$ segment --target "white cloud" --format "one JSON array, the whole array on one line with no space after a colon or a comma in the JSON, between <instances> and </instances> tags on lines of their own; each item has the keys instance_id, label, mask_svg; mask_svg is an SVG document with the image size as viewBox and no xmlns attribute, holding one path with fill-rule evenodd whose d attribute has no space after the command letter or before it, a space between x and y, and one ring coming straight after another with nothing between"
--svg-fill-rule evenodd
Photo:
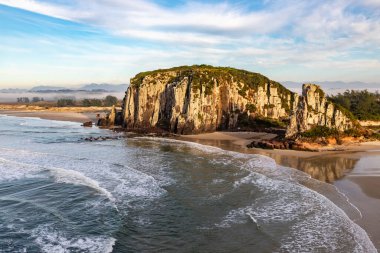
<instances>
[{"instance_id":1,"label":"white cloud","mask_svg":"<svg viewBox=\"0 0 380 253\"><path fill-rule=\"evenodd\" d=\"M73 1L74 5L64 5L54 4L33 0L0 0L2 4L24 9L46 15L102 27L118 35L135 38L168 43L172 42L216 44L236 43L243 38L256 38L265 35L276 35L274 39L287 37L292 39L299 38L318 45L328 44L342 37L353 39L356 35L364 36L371 40L378 39L378 36L373 36L371 31L378 31L380 26L379 19L372 20L360 14L354 14L345 10L356 2L352 0L319 1L313 0L307 2L293 1L268 1L267 9L249 12L245 10L244 6L224 3L216 4L208 4L196 2L191 2L176 8L164 8L146 0L135 1L129 0L91 0ZM366 0L369 4L378 3L378 0Z\"/></svg>"},{"instance_id":2,"label":"white cloud","mask_svg":"<svg viewBox=\"0 0 380 253\"><path fill-rule=\"evenodd\" d=\"M261 10L250 11L242 4L234 4L227 2L212 4L190 1L174 8L167 8L146 0L85 0L71 1L71 5L56 4L35 0L0 0L0 4L11 6L54 17L102 28L117 36L135 39L155 45L155 49L148 47L104 45L99 47L106 52L97 52L89 43L70 41L67 47L72 49L71 43L78 43L81 47L76 48L74 52L68 50L60 55L67 59L78 57L101 61L111 60L115 64L131 67L135 71L180 64L188 64L204 62L219 65L230 65L247 68L253 70L288 69L290 64L294 72L302 68L322 68L326 66L353 71L352 76L366 66L375 71L379 66L378 61L372 59L380 52L380 18L378 14L351 11L354 7L359 5L363 8L380 6L380 0L312 0L308 1L286 0L279 1L271 0L265 1L267 7ZM140 66L136 68L132 66L136 61Z\"/></svg>"},{"instance_id":3,"label":"white cloud","mask_svg":"<svg viewBox=\"0 0 380 253\"><path fill-rule=\"evenodd\" d=\"M51 4L44 3L40 3L36 1L32 0L16 0L18 1L10 0L0 0L0 4L1 4L13 7L27 10L33 12L39 13L45 15L63 19L70 20L70 13L69 9L65 7L61 8L59 6Z\"/></svg>"},{"instance_id":4,"label":"white cloud","mask_svg":"<svg viewBox=\"0 0 380 253\"><path fill-rule=\"evenodd\" d=\"M205 36L222 35L229 36L228 32L239 37L249 34L267 34L275 31L286 25L290 16L297 11L295 7L279 10L263 11L247 13L242 9L226 4L211 4L189 3L177 9L167 9L146 1L91 0L77 1L75 5L68 6L53 4L48 4L33 0L20 0L16 1L8 0L0 0L0 3L54 17L97 25L112 31L118 34L141 37L136 31L142 31L146 33L157 33L160 41L163 34L181 34L188 31Z\"/></svg>"},{"instance_id":5,"label":"white cloud","mask_svg":"<svg viewBox=\"0 0 380 253\"><path fill-rule=\"evenodd\" d=\"M363 4L365 4L371 6L380 7L380 1L378 0L363 0Z\"/></svg>"}]
</instances>

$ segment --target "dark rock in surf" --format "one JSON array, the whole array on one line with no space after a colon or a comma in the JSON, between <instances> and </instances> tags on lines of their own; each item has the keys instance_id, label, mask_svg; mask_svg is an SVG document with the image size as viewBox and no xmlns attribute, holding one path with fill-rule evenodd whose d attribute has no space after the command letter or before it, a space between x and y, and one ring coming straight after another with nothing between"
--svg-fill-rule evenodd
<instances>
[{"instance_id":1,"label":"dark rock in surf","mask_svg":"<svg viewBox=\"0 0 380 253\"><path fill-rule=\"evenodd\" d=\"M93 126L93 122L91 121L87 121L89 122L85 122L81 125L84 127L92 127Z\"/></svg>"}]
</instances>

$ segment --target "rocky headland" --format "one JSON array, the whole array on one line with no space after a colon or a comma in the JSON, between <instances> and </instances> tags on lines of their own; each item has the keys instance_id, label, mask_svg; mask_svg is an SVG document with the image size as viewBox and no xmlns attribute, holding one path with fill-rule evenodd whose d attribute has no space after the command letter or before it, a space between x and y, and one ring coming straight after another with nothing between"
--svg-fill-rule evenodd
<instances>
[{"instance_id":1,"label":"rocky headland","mask_svg":"<svg viewBox=\"0 0 380 253\"><path fill-rule=\"evenodd\" d=\"M258 131L276 133L277 137L271 140L255 141L247 146L251 147L285 149L311 150L318 149L320 145L342 142L347 137L362 131L360 125L350 112L330 101L321 88L314 84L303 84L301 96L289 90L279 83L257 73L226 67L214 67L206 65L195 65L138 73L131 81L123 102L122 111L116 112L114 108L106 119L100 123L104 126L121 125L126 131L146 132L166 132L182 135L219 131Z\"/></svg>"},{"instance_id":2,"label":"rocky headland","mask_svg":"<svg viewBox=\"0 0 380 253\"><path fill-rule=\"evenodd\" d=\"M255 123L265 122L269 125L281 125L282 121L288 118L294 105L294 94L280 84L260 74L229 68L217 68L209 66L192 66L190 67L181 67L142 73L131 79L131 84L126 93L123 111L123 124L127 129L146 128L161 128L177 134L190 134L223 130L235 130L252 128Z\"/></svg>"}]
</instances>

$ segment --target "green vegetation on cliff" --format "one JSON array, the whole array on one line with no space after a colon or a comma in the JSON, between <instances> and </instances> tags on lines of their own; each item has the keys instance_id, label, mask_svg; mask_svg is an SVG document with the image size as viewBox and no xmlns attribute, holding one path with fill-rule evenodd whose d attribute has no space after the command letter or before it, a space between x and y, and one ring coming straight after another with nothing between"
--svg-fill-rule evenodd
<instances>
[{"instance_id":1,"label":"green vegetation on cliff","mask_svg":"<svg viewBox=\"0 0 380 253\"><path fill-rule=\"evenodd\" d=\"M280 120L279 120L267 118L261 116L257 117L250 117L246 112L244 113L240 113L238 116L238 122L237 126L243 129L263 130L263 128L286 128L287 124L288 123Z\"/></svg>"},{"instance_id":2,"label":"green vegetation on cliff","mask_svg":"<svg viewBox=\"0 0 380 253\"><path fill-rule=\"evenodd\" d=\"M131 79L131 86L136 88L141 86L145 78L149 76L151 78L169 83L179 82L187 78L192 84L191 88L195 95L198 96L198 90L201 94L210 95L213 93L214 88L225 82L233 82L237 83L238 91L239 95L247 98L258 92L260 87L267 92L268 97L274 94L270 93L275 89L277 90L277 94L281 99L281 107L285 109L287 113L290 113L292 105L294 101L294 93L289 90L279 83L271 80L261 74L233 68L229 67L215 67L208 65L195 65L191 66L183 66L166 69L160 69L152 71L141 72ZM251 112L255 112L256 108L246 108ZM272 108L276 105L270 105L266 105L266 109Z\"/></svg>"},{"instance_id":3,"label":"green vegetation on cliff","mask_svg":"<svg viewBox=\"0 0 380 253\"><path fill-rule=\"evenodd\" d=\"M324 126L315 126L309 130L302 133L301 134L302 137L310 138L325 137L329 137L336 136L340 133L335 128L331 128Z\"/></svg>"},{"instance_id":4,"label":"green vegetation on cliff","mask_svg":"<svg viewBox=\"0 0 380 253\"><path fill-rule=\"evenodd\" d=\"M319 138L331 138L329 137L335 138L338 140L342 138L343 137L351 137L358 138L363 137L369 140L379 140L380 138L380 133L379 133L375 131L369 131L363 128L354 127L346 130L343 132L338 131L336 128L331 128L324 126L315 126L309 130L304 132L300 134L301 137L308 138L314 140L318 139Z\"/></svg>"},{"instance_id":5,"label":"green vegetation on cliff","mask_svg":"<svg viewBox=\"0 0 380 253\"><path fill-rule=\"evenodd\" d=\"M330 96L329 99L336 104L340 106L339 109L344 108L343 111L351 113L360 120L380 120L380 95L378 92L374 93L369 92L366 90L362 91L348 90L343 93L344 94L340 93L334 96Z\"/></svg>"},{"instance_id":6,"label":"green vegetation on cliff","mask_svg":"<svg viewBox=\"0 0 380 253\"><path fill-rule=\"evenodd\" d=\"M319 97L322 98L322 97L326 97L326 95L324 91L318 86L318 87L316 91L318 94L319 92Z\"/></svg>"},{"instance_id":7,"label":"green vegetation on cliff","mask_svg":"<svg viewBox=\"0 0 380 253\"><path fill-rule=\"evenodd\" d=\"M192 66L183 66L166 69L160 69L152 71L141 72L131 79L131 85L134 87L139 87L142 83L145 77L152 75L157 75L161 73L172 72L176 72L177 76L172 79L174 80L179 80L185 77L191 77L195 88L199 89L204 85L206 93L212 88L215 82L219 82L222 80L227 80L233 78L234 81L242 84L239 94L246 97L246 92L250 89L257 91L259 87L264 87L269 84L273 87L277 87L280 94L289 95L293 93L291 92L279 83L272 81L266 77L258 73L250 72L245 70L241 70L229 67L215 67L208 65L194 65Z\"/></svg>"}]
</instances>

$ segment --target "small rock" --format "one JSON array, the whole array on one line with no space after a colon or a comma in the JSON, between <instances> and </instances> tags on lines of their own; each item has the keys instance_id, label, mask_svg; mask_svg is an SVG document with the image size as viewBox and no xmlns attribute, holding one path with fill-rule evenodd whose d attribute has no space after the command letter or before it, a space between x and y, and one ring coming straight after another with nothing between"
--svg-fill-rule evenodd
<instances>
[{"instance_id":1,"label":"small rock","mask_svg":"<svg viewBox=\"0 0 380 253\"><path fill-rule=\"evenodd\" d=\"M85 122L81 125L84 127L92 127L93 126L93 122L91 121L87 121L89 122Z\"/></svg>"}]
</instances>

